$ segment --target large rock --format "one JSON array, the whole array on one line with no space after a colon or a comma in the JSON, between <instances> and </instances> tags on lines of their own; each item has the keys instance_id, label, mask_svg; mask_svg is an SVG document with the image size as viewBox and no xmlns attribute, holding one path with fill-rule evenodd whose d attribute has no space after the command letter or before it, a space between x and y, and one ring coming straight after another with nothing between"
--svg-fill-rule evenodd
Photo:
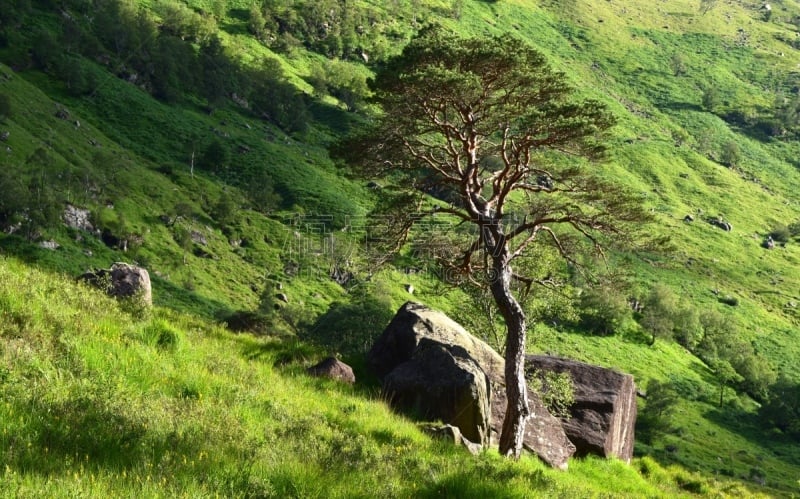
<instances>
[{"instance_id":1,"label":"large rock","mask_svg":"<svg viewBox=\"0 0 800 499\"><path fill-rule=\"evenodd\" d=\"M444 314L417 303L407 302L398 312L368 354L368 364L371 370L383 379L399 366L412 360L423 339L427 339L442 345L442 349L464 353L473 360L487 376L490 386L491 417L489 423L493 434L500 434L506 409L504 361L489 345L471 335L462 327ZM561 426L560 421L548 413L535 393L529 391L531 401L530 408L534 414L526 428L524 446L553 467L565 470L569 458L575 451L575 446L570 442ZM464 428L460 428L464 434L475 434ZM441 417L445 423L454 423ZM455 351L454 346L460 347Z\"/></svg>"},{"instance_id":2,"label":"large rock","mask_svg":"<svg viewBox=\"0 0 800 499\"><path fill-rule=\"evenodd\" d=\"M504 365L504 359L484 342L468 333L463 327L442 313L415 302L407 302L398 311L390 323L368 353L367 359L368 365L375 374L382 378L399 365L410 360L421 339L426 338L432 339L446 345L457 345L463 348L484 370L489 376L498 373L502 376Z\"/></svg>"},{"instance_id":3,"label":"large rock","mask_svg":"<svg viewBox=\"0 0 800 499\"><path fill-rule=\"evenodd\" d=\"M616 457L627 462L632 458L634 443L634 430L637 413L636 392L633 376L608 369L562 358L546 356L528 355L526 359L526 369L529 375L536 370L545 372L568 373L572 379L574 387L575 402L571 408L571 418L563 420L563 426L568 436L577 448L577 455L595 454L606 457Z\"/></svg>"},{"instance_id":4,"label":"large rock","mask_svg":"<svg viewBox=\"0 0 800 499\"><path fill-rule=\"evenodd\" d=\"M490 397L490 383L485 373L463 348L457 345L450 345L428 338L422 338L409 361L402 363L385 376L383 383L384 397L394 406L402 408L425 420L440 419L458 428L466 439L484 445L489 445L491 408Z\"/></svg>"},{"instance_id":5,"label":"large rock","mask_svg":"<svg viewBox=\"0 0 800 499\"><path fill-rule=\"evenodd\" d=\"M138 297L142 303L148 306L152 306L152 288L148 271L140 267L121 262L117 262L112 265L110 269L101 269L84 273L78 278L105 290L111 296L118 298L127 298Z\"/></svg>"},{"instance_id":6,"label":"large rock","mask_svg":"<svg viewBox=\"0 0 800 499\"><path fill-rule=\"evenodd\" d=\"M307 371L310 375L317 377L323 377L345 382L349 384L354 384L356 380L353 370L350 366L334 357L328 357L317 364L308 368Z\"/></svg>"},{"instance_id":7,"label":"large rock","mask_svg":"<svg viewBox=\"0 0 800 499\"><path fill-rule=\"evenodd\" d=\"M65 224L69 227L90 232L94 230L94 228L91 222L91 213L88 209L84 209L68 204L67 204L62 217Z\"/></svg>"},{"instance_id":8,"label":"large rock","mask_svg":"<svg viewBox=\"0 0 800 499\"><path fill-rule=\"evenodd\" d=\"M554 417L544 405L536 392L528 389L529 409L531 414L527 422L523 444L524 448L535 453L546 463L561 470L567 470L568 460L576 451L576 447L566 433L560 420ZM492 429L494 438L499 440L507 406L507 400L504 384L493 383L492 400Z\"/></svg>"}]
</instances>

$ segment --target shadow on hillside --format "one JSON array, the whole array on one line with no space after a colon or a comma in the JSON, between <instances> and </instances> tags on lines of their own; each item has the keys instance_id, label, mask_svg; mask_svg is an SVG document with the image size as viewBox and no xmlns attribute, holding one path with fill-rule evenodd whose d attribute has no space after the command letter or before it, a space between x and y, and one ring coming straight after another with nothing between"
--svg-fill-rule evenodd
<instances>
[{"instance_id":1,"label":"shadow on hillside","mask_svg":"<svg viewBox=\"0 0 800 499\"><path fill-rule=\"evenodd\" d=\"M227 33L231 35L249 35L247 24L250 18L249 9L229 9L228 14L230 20L224 20L220 22L219 28Z\"/></svg>"},{"instance_id":2,"label":"shadow on hillside","mask_svg":"<svg viewBox=\"0 0 800 499\"><path fill-rule=\"evenodd\" d=\"M319 357L319 350L308 344L300 341L293 337L285 339L273 338L263 341L259 341L253 337L242 337L242 341L243 345L242 354L247 360L269 363L276 367L282 367L292 365L311 365L315 358Z\"/></svg>"},{"instance_id":3,"label":"shadow on hillside","mask_svg":"<svg viewBox=\"0 0 800 499\"><path fill-rule=\"evenodd\" d=\"M303 373L305 369L317 363L327 356L324 350L319 347L292 337L283 339L279 338L271 338L266 341L249 335L243 335L240 340L243 345L242 355L249 360L270 363L276 367ZM376 376L369 371L364 355L350 355L342 357L342 361L352 367L357 382L352 387L357 393L367 396L374 396L380 388L380 382ZM320 389L327 381L321 381Z\"/></svg>"},{"instance_id":4,"label":"shadow on hillside","mask_svg":"<svg viewBox=\"0 0 800 499\"><path fill-rule=\"evenodd\" d=\"M684 102L664 102L659 104L658 108L679 111L691 111L702 112L703 108L699 105L694 103Z\"/></svg>"},{"instance_id":5,"label":"shadow on hillside","mask_svg":"<svg viewBox=\"0 0 800 499\"><path fill-rule=\"evenodd\" d=\"M151 275L151 279L153 283L153 297L155 305L180 311L191 313L206 319L214 320L218 317L231 313L230 307L219 301L206 297L197 294L162 278Z\"/></svg>"},{"instance_id":6,"label":"shadow on hillside","mask_svg":"<svg viewBox=\"0 0 800 499\"><path fill-rule=\"evenodd\" d=\"M189 456L197 455L203 446L203 435L189 435L172 432L154 432L148 429L148 422L132 407L125 407L126 402L116 398L110 393L100 393L99 396L83 395L69 400L50 403L45 400L16 401L14 412L25 415L27 435L16 435L11 438L11 444L4 454L6 466L28 473L36 473L42 475L63 474L65 470L101 468L117 471L139 467L144 463L159 463L167 454Z\"/></svg>"},{"instance_id":7,"label":"shadow on hillside","mask_svg":"<svg viewBox=\"0 0 800 499\"><path fill-rule=\"evenodd\" d=\"M309 110L314 120L323 124L329 128L338 135L347 135L350 131L356 122L354 113L346 111L324 103L316 101L312 101L309 106Z\"/></svg>"},{"instance_id":8,"label":"shadow on hillside","mask_svg":"<svg viewBox=\"0 0 800 499\"><path fill-rule=\"evenodd\" d=\"M773 454L784 462L793 465L800 465L800 448L798 448L797 443L787 439L782 435L769 436L756 413L745 411L728 404L708 410L703 416L709 420L726 429L743 437L758 447ZM747 462L750 458L755 463L760 462L756 456L749 456L745 450L731 449L731 454L736 454L738 460Z\"/></svg>"}]
</instances>

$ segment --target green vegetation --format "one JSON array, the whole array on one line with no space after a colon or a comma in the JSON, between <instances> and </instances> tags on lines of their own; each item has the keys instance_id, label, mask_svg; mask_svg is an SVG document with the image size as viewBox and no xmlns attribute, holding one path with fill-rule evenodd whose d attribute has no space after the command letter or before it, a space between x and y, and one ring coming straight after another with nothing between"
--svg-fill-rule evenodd
<instances>
[{"instance_id":1,"label":"green vegetation","mask_svg":"<svg viewBox=\"0 0 800 499\"><path fill-rule=\"evenodd\" d=\"M0 2L0 343L0 496L311 496L579 496L789 496L797 491L800 352L797 333L800 280L797 68L800 7L779 1L768 11L746 1L602 2L336 1L314 2L215 0L161 1L13 0ZM502 351L506 327L485 289L459 290L435 260L454 248L435 226L423 226L409 236L411 245L390 259L381 250L380 235L399 220L364 218L395 191L390 178L368 183L328 157L328 145L379 115L366 82L431 21L463 37L512 35L535 47L584 99L600 101L614 116L602 178L631 191L656 222L646 230L670 245L633 252L613 245L598 261L577 253L580 266L564 263L554 250L538 243L518 267L534 278L512 286L532 324L527 350L546 351L630 372L649 394L642 402L634 464L574 459L568 473L554 473L528 457L508 463L491 451L476 458L428 439L405 420L389 413L363 370L363 353L403 301L413 298L445 311ZM77 274L121 260L138 262L152 273L156 308L147 316L68 282ZM333 351L342 354L363 381L353 389L304 377L303 368ZM61 222L66 204L87 210L92 229L66 228ZM447 207L447 192L433 190L424 203ZM447 234L470 236L447 220ZM572 163L549 158L560 169Z\"/></svg>"},{"instance_id":2,"label":"green vegetation","mask_svg":"<svg viewBox=\"0 0 800 499\"><path fill-rule=\"evenodd\" d=\"M536 495L569 497L616 493L669 497L686 495L688 480L707 491L733 495L751 493L741 485L713 480L675 468L665 468L650 460L637 461L633 466L593 458L574 462L568 477L531 458L512 463L491 451L478 456L425 436L413 423L393 413L371 392L305 376L302 369L317 352L292 341L236 335L215 324L159 307L147 319L137 319L95 290L74 284L71 280L35 270L18 261L0 258L0 393L3 401L0 405L0 495L19 497L119 496L154 497L180 496L299 497L322 494L327 497L416 496L485 496L526 497Z\"/></svg>"}]
</instances>

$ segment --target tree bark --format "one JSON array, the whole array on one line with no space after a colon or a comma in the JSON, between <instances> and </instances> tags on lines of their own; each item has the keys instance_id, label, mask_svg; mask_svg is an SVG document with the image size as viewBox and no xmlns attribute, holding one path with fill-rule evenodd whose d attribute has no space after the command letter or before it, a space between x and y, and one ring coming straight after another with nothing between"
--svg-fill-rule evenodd
<instances>
[{"instance_id":1,"label":"tree bark","mask_svg":"<svg viewBox=\"0 0 800 499\"><path fill-rule=\"evenodd\" d=\"M524 361L527 329L525 316L522 308L512 294L510 287L512 275L507 248L503 248L498 255L493 256L493 273L490 287L494 298L507 326L507 334L505 358L505 375L507 406L499 443L499 451L502 455L518 459L521 453L527 421L530 415L527 386L524 370Z\"/></svg>"}]
</instances>

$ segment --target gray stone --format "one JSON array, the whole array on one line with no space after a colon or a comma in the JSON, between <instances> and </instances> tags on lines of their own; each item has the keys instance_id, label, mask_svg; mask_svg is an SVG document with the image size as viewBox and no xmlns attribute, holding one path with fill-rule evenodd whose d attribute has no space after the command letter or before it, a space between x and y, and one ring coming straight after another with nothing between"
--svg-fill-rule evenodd
<instances>
[{"instance_id":1,"label":"gray stone","mask_svg":"<svg viewBox=\"0 0 800 499\"><path fill-rule=\"evenodd\" d=\"M90 220L91 216L90 210L76 207L70 204L67 204L62 217L66 225L71 228L90 232L94 231L94 227Z\"/></svg>"},{"instance_id":2,"label":"gray stone","mask_svg":"<svg viewBox=\"0 0 800 499\"><path fill-rule=\"evenodd\" d=\"M207 238L201 233L197 231L193 230L190 234L191 239L194 243L199 244L204 246L208 244Z\"/></svg>"},{"instance_id":3,"label":"gray stone","mask_svg":"<svg viewBox=\"0 0 800 499\"><path fill-rule=\"evenodd\" d=\"M349 384L354 384L356 380L354 373L351 367L345 363L340 361L334 357L328 357L317 364L307 369L307 373L316 377L323 377L345 382Z\"/></svg>"},{"instance_id":4,"label":"gray stone","mask_svg":"<svg viewBox=\"0 0 800 499\"><path fill-rule=\"evenodd\" d=\"M37 244L41 248L53 251L59 248L61 246L56 241L52 240L45 240L47 241L42 241Z\"/></svg>"},{"instance_id":5,"label":"gray stone","mask_svg":"<svg viewBox=\"0 0 800 499\"><path fill-rule=\"evenodd\" d=\"M608 369L571 360L548 356L528 355L526 359L526 371L531 373L535 370L546 372L569 373L574 385L575 402L570 409L571 417L562 421L567 435L577 448L576 455L596 454L605 457L616 457L627 462L632 458L634 443L634 430L637 412L636 395L636 387L632 376Z\"/></svg>"},{"instance_id":6,"label":"gray stone","mask_svg":"<svg viewBox=\"0 0 800 499\"><path fill-rule=\"evenodd\" d=\"M411 359L392 370L383 380L383 395L392 405L411 412L425 420L441 420L458 427L466 439L484 445L489 444L491 408L489 380L485 373L463 348L457 345L449 345L424 337L419 343Z\"/></svg>"},{"instance_id":7,"label":"gray stone","mask_svg":"<svg viewBox=\"0 0 800 499\"><path fill-rule=\"evenodd\" d=\"M152 288L148 271L144 268L122 262L117 262L112 265L110 269L102 269L86 272L77 278L105 290L109 296L117 298L129 298L138 297L144 305L152 306Z\"/></svg>"},{"instance_id":8,"label":"gray stone","mask_svg":"<svg viewBox=\"0 0 800 499\"><path fill-rule=\"evenodd\" d=\"M417 303L407 302L398 312L368 353L367 360L369 368L380 378L384 378L396 368L412 359L419 344L426 338L446 347L459 346L458 352L465 352L481 369L488 377L491 389L491 411L490 424L493 435L501 432L507 404L505 394L504 359L487 344L471 335L461 326L444 314ZM568 439L558 419L549 414L535 393L529 391L533 416L527 425L524 443L525 448L535 453L544 461L555 468L566 469L569 457L575 452L575 447ZM451 422L443 419L445 423Z\"/></svg>"}]
</instances>

